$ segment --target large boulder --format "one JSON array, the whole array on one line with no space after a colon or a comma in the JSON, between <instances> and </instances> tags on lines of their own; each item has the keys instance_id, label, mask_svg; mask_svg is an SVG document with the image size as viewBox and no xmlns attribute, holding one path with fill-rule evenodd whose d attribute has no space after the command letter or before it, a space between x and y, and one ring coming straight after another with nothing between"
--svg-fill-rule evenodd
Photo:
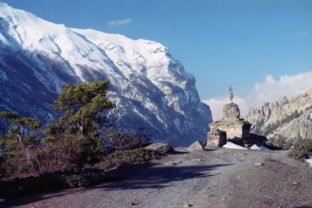
<instances>
[{"instance_id":1,"label":"large boulder","mask_svg":"<svg viewBox=\"0 0 312 208\"><path fill-rule=\"evenodd\" d=\"M204 151L203 146L199 141L196 141L190 145L187 149L189 152L198 151L202 151L203 149Z\"/></svg>"},{"instance_id":2,"label":"large boulder","mask_svg":"<svg viewBox=\"0 0 312 208\"><path fill-rule=\"evenodd\" d=\"M173 151L173 148L166 143L154 143L145 147L144 148L144 149L151 150L158 154L165 154L171 151Z\"/></svg>"}]
</instances>

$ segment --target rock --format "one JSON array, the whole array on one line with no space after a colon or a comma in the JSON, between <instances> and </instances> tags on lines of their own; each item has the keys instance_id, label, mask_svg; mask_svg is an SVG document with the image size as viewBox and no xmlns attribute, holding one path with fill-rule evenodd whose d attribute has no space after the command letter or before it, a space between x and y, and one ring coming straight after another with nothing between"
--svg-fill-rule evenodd
<instances>
[{"instance_id":1,"label":"rock","mask_svg":"<svg viewBox=\"0 0 312 208\"><path fill-rule=\"evenodd\" d=\"M241 146L233 143L231 142L227 142L223 147L223 148L232 149L247 150L247 148Z\"/></svg>"},{"instance_id":2,"label":"rock","mask_svg":"<svg viewBox=\"0 0 312 208\"><path fill-rule=\"evenodd\" d=\"M291 185L298 185L299 183L295 181L291 183L293 184Z\"/></svg>"},{"instance_id":3,"label":"rock","mask_svg":"<svg viewBox=\"0 0 312 208\"><path fill-rule=\"evenodd\" d=\"M226 145L226 132L220 130L216 128L212 128L210 132L208 133L207 146L206 146L207 148L216 147L222 147L225 143Z\"/></svg>"},{"instance_id":4,"label":"rock","mask_svg":"<svg viewBox=\"0 0 312 208\"><path fill-rule=\"evenodd\" d=\"M173 150L173 148L166 143L154 143L150 145L149 145L143 148L145 149L154 151L159 154L165 154Z\"/></svg>"},{"instance_id":5,"label":"rock","mask_svg":"<svg viewBox=\"0 0 312 208\"><path fill-rule=\"evenodd\" d=\"M256 162L255 164L254 162L254 166L263 166L264 164L260 162Z\"/></svg>"},{"instance_id":6,"label":"rock","mask_svg":"<svg viewBox=\"0 0 312 208\"><path fill-rule=\"evenodd\" d=\"M202 151L203 149L203 145L198 141L196 141L190 145L187 149L189 152L196 151Z\"/></svg>"}]
</instances>

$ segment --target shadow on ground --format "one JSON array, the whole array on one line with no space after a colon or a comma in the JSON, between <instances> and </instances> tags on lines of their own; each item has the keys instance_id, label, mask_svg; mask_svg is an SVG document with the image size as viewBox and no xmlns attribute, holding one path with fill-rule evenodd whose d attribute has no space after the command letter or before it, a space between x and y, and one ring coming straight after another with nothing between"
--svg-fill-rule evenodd
<instances>
[{"instance_id":1,"label":"shadow on ground","mask_svg":"<svg viewBox=\"0 0 312 208\"><path fill-rule=\"evenodd\" d=\"M29 204L43 200L51 198L55 198L72 195L85 192L94 189L98 189L102 191L122 190L149 189L159 189L167 187L171 185L175 182L187 180L194 178L200 178L214 176L209 173L210 171L222 166L226 166L231 164L198 165L192 165L188 166L176 165L161 166L154 163L146 163L144 164L140 164L122 167L109 173L110 176L116 179L116 181L107 183L100 185L92 187L86 188L81 188L66 190L61 192L46 194L31 196L18 199L12 200L0 207L12 207L20 205L24 205Z\"/></svg>"},{"instance_id":2,"label":"shadow on ground","mask_svg":"<svg viewBox=\"0 0 312 208\"><path fill-rule=\"evenodd\" d=\"M194 178L199 178L211 176L208 172L221 166L226 166L230 164L201 165L182 166L182 165L155 166L152 164L143 164L134 166L124 167L113 172L111 174L121 180L114 183L110 183L101 185L101 189L102 188L106 190L119 189L140 189L145 188L154 189L152 188L158 189L162 188L167 187L173 182L182 181Z\"/></svg>"}]
</instances>

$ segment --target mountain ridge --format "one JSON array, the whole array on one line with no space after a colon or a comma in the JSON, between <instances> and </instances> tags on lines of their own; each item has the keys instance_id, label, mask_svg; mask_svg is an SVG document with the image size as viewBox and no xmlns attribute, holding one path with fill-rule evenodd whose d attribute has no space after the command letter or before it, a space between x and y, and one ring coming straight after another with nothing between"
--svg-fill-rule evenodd
<instances>
[{"instance_id":1,"label":"mountain ridge","mask_svg":"<svg viewBox=\"0 0 312 208\"><path fill-rule=\"evenodd\" d=\"M118 127L131 129L144 128L152 135L155 140L164 140L174 145L187 145L196 139L204 138L208 130L208 124L211 120L211 113L209 107L201 102L195 84L195 78L186 72L180 62L173 59L167 48L161 44L153 41L140 39L133 40L121 35L109 34L89 29L68 28L63 25L52 23L37 17L31 13L15 9L4 3L0 3L0 85L3 90L0 93L0 109L14 111L30 116L35 116L46 121L56 116L51 105L65 83L78 83L106 79L110 81L112 91L109 95L118 107L109 114Z\"/></svg>"},{"instance_id":2,"label":"mountain ridge","mask_svg":"<svg viewBox=\"0 0 312 208\"><path fill-rule=\"evenodd\" d=\"M253 124L252 128L252 132L266 136L269 138L283 138L286 142L292 143L299 139L312 139L312 89L308 89L305 93L295 96L289 98L285 97L285 96L274 102L270 102L265 104L261 107L249 113L246 117L247 120Z\"/></svg>"}]
</instances>

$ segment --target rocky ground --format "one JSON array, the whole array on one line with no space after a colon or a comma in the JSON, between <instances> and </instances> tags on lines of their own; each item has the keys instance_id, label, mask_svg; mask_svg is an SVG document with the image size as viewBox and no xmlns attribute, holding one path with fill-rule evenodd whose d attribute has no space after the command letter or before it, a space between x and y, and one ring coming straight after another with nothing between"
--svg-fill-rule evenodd
<instances>
[{"instance_id":1,"label":"rocky ground","mask_svg":"<svg viewBox=\"0 0 312 208\"><path fill-rule=\"evenodd\" d=\"M182 147L178 152L146 164L121 169L112 173L118 178L117 182L108 183L90 188L71 189L61 192L30 197L17 200L6 206L10 207L37 208L65 208L116 208L129 207L140 208L144 207L157 208L182 208L186 207L203 208L232 208L236 207L245 208L262 208L266 207L295 208L304 208L312 207L312 169L303 163L288 159L284 151L263 151L241 150L224 149L187 153Z\"/></svg>"}]
</instances>

